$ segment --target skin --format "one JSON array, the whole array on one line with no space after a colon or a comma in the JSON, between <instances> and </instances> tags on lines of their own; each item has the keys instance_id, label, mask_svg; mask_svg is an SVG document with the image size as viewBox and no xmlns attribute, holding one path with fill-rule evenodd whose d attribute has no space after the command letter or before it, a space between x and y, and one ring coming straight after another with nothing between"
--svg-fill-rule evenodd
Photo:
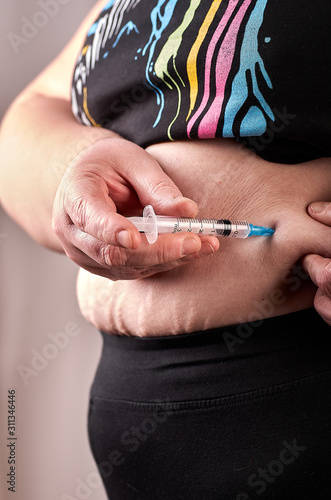
<instances>
[{"instance_id":1,"label":"skin","mask_svg":"<svg viewBox=\"0 0 331 500\"><path fill-rule=\"evenodd\" d=\"M291 312L312 306L316 288L299 265L300 259L309 252L330 257L331 234L328 227L312 219L307 212L308 203L320 196L331 196L331 177L330 160L326 158L293 166L266 162L235 142L227 139L156 144L146 149L154 157L183 193L197 202L201 216L211 217L221 213L235 219L247 219L258 224L274 227L276 231L272 237L250 238L243 240L220 239L219 248L205 260L191 262L189 266L174 269L138 280L112 281L81 271L78 280L78 298L83 313L87 320L104 331L127 335L150 336L176 334L244 322ZM157 310L157 323L153 312Z\"/></svg>"},{"instance_id":2,"label":"skin","mask_svg":"<svg viewBox=\"0 0 331 500\"><path fill-rule=\"evenodd\" d=\"M217 213L219 209L231 208L233 216L258 217L258 224L279 225L271 254L265 240L249 242L251 250L236 253L244 270L249 263L251 274L246 275L247 292L243 293L243 280L228 274L222 297L216 294L218 283L207 293L203 288L197 302L205 296L212 311L211 316L203 321L203 328L234 322L237 318L239 287L243 301L240 308L243 321L250 310L252 298L261 298L262 291L269 294L280 285L282 274L308 253L304 263L316 287L311 282L297 295L271 314L279 314L311 305L316 291L315 306L325 318L330 318L330 273L325 271L331 249L329 217L320 218L307 211L307 206L317 199L330 199L328 184L329 159L316 160L320 189L316 184L310 192L311 177L302 187L305 197L299 196L291 206L293 190L302 179L301 170L290 179L290 170L282 169L284 181L282 188L289 184L289 192L278 189L269 211L271 193L264 192L265 197L251 206L238 204L243 189L238 165L246 165L245 175L250 172L251 189L271 166L246 150L236 149L231 141L214 141L212 145L203 141L206 148L191 150L187 144L156 145L145 150L110 131L83 126L75 121L70 109L70 90L72 69L88 28L104 4L103 0L97 3L73 39L60 55L15 100L3 120L0 138L0 199L5 210L39 243L53 250L64 253L82 269L78 280L78 295L82 311L87 320L109 332L135 334L136 315L136 310L128 311L124 323L110 303L115 285L119 292L127 291L127 297L139 302L145 292L152 291L154 304L160 316L160 334L166 334L169 323L163 297L165 289L179 305L187 296L187 289L197 290L211 262L219 269L217 262L230 262L234 242L219 242L217 238L182 234L164 235L151 247L124 216L140 214L145 204L152 204L158 214L191 217L199 214L208 217ZM227 204L223 206L218 204L221 195L205 182L211 172L225 172L219 159L220 154L238 175L233 192L223 183ZM210 196L202 198L179 174L190 172L189 180L199 173L199 168L187 170L201 150L205 152L200 162L208 168L200 183ZM267 258L266 269L271 270L264 288L253 280L254 266L260 266ZM194 330L202 326L193 316L185 323L177 322L172 333ZM286 215L297 216L299 232L289 246L292 231L285 228ZM139 330L139 335L152 335L155 328L146 321L150 309L144 309ZM219 298L226 298L226 315L217 316ZM315 236L300 229L306 227L307 219L314 226ZM283 209L288 203L292 214L286 214ZM260 195L252 190L250 200ZM115 320L123 323L113 328ZM224 272L230 268L224 263ZM212 206L215 212L207 213Z\"/></svg>"},{"instance_id":3,"label":"skin","mask_svg":"<svg viewBox=\"0 0 331 500\"><path fill-rule=\"evenodd\" d=\"M86 149L74 160L63 175L54 200L52 223L55 232L69 258L86 270L112 280L127 280L138 279L169 270L211 253L218 248L217 238L205 238L201 240L196 236L169 235L161 240L154 246L149 245L132 223L123 218L123 215L140 213L144 204L153 204L166 215L174 212L180 216L191 216L196 214L196 205L190 199L183 197L180 191L164 173L153 157L134 144L119 138L112 138L99 141Z\"/></svg>"},{"instance_id":4,"label":"skin","mask_svg":"<svg viewBox=\"0 0 331 500\"><path fill-rule=\"evenodd\" d=\"M302 259L303 267L317 287L317 290L314 299L314 306L316 310L327 323L331 326L331 259L314 254L308 254ZM322 201L310 204L307 211L311 217L322 224L331 227L331 202L320 202Z\"/></svg>"},{"instance_id":5,"label":"skin","mask_svg":"<svg viewBox=\"0 0 331 500\"><path fill-rule=\"evenodd\" d=\"M204 245L198 237L192 236L186 249L182 248L186 235L170 235L150 250L147 259L144 251L133 252L142 243L139 233L122 215L136 211L146 203L151 203L166 214L172 213L184 216L195 216L197 211L196 203L184 197L178 188L148 153L138 146L122 139L114 132L104 129L84 126L77 122L72 114L70 101L72 72L87 31L104 5L103 0L95 5L71 41L58 56L13 102L2 121L0 140L0 197L3 208L34 240L46 247L59 252L66 252L78 266L87 267L110 278L117 279L128 272L128 267L132 269L131 278L140 277L141 273L140 267L151 268L149 273L158 272L184 264L191 259L201 258L207 253L218 247L218 242L211 238L205 240L211 244ZM122 194L119 198L113 190L114 204L105 195L105 189L110 178L113 189ZM86 195L91 189L94 194L83 203L73 203L73 198ZM121 260L115 270L110 258L109 253L115 254ZM128 229L128 235L119 240L119 234ZM102 172L107 171L108 179L102 179ZM134 159L134 169L127 163ZM80 176L82 167L86 177Z\"/></svg>"}]
</instances>

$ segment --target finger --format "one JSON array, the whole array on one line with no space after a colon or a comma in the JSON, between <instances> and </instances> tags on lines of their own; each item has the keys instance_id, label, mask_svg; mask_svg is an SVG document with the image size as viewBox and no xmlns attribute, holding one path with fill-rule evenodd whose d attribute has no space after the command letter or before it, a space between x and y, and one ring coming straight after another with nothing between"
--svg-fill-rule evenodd
<instances>
[{"instance_id":1,"label":"finger","mask_svg":"<svg viewBox=\"0 0 331 500\"><path fill-rule=\"evenodd\" d=\"M320 202L315 202L309 205L308 210L309 215L316 220L320 222L329 226L331 226L331 204L330 202L326 202L318 201Z\"/></svg>"},{"instance_id":2,"label":"finger","mask_svg":"<svg viewBox=\"0 0 331 500\"><path fill-rule=\"evenodd\" d=\"M311 254L306 256L302 260L302 264L304 269L309 275L315 285L319 287L325 295L331 297L331 260L315 254Z\"/></svg>"},{"instance_id":3,"label":"finger","mask_svg":"<svg viewBox=\"0 0 331 500\"><path fill-rule=\"evenodd\" d=\"M331 298L323 293L321 289L318 289L315 296L314 302L314 306L316 310L324 320L325 321L330 325L331 325Z\"/></svg>"},{"instance_id":4,"label":"finger","mask_svg":"<svg viewBox=\"0 0 331 500\"><path fill-rule=\"evenodd\" d=\"M135 192L143 207L147 204L152 204L158 214L192 217L197 214L197 205L191 200L182 196L181 192L173 182L163 171L158 162L141 148L123 139L113 139L106 141L99 141L93 150L89 150L85 155L80 178L75 175L73 180L69 177L68 185L62 190L68 194L61 208L55 216L54 230L59 237L63 226L69 225L71 220L78 228L111 245L132 249L136 249L141 241L139 233L133 224L117 213L115 203L111 199L115 194L115 199L124 190L127 197L127 191ZM102 153L103 162L99 169L102 175L94 175L92 167L96 155ZM70 218L69 222L62 219L67 212ZM108 158L110 150L112 161Z\"/></svg>"},{"instance_id":5,"label":"finger","mask_svg":"<svg viewBox=\"0 0 331 500\"><path fill-rule=\"evenodd\" d=\"M215 236L210 236L201 234L199 237L203 248L206 244L211 245L213 252L219 250L220 246L220 239ZM202 250L201 248L200 253Z\"/></svg>"},{"instance_id":6,"label":"finger","mask_svg":"<svg viewBox=\"0 0 331 500\"><path fill-rule=\"evenodd\" d=\"M302 236L304 243L303 250L302 254L316 254L326 258L331 258L331 232L330 227L316 220L311 220L311 221L308 220L309 224L305 223L302 227L302 230L300 234L300 239Z\"/></svg>"},{"instance_id":7,"label":"finger","mask_svg":"<svg viewBox=\"0 0 331 500\"><path fill-rule=\"evenodd\" d=\"M196 253L195 258L207 254L214 253L218 248L218 240L213 237L205 238L203 241L199 236L185 233L183 234L175 234L161 235L155 244L151 245L147 242L145 236L142 236L139 248L134 250L128 250L111 245L107 245L88 234L83 232L72 226L71 230L70 239L72 245L81 250L94 261L100 265L107 268L116 267L149 267L157 265L162 265Z\"/></svg>"},{"instance_id":8,"label":"finger","mask_svg":"<svg viewBox=\"0 0 331 500\"><path fill-rule=\"evenodd\" d=\"M113 279L135 279L151 275L157 272L170 270L213 253L218 249L219 243L216 237L200 238L196 235L162 235L156 244L150 245L144 237L141 245L138 250L127 250L109 245L105 245L98 240L72 226L70 235L66 234L62 241L63 247L68 257L81 267L95 274Z\"/></svg>"},{"instance_id":9,"label":"finger","mask_svg":"<svg viewBox=\"0 0 331 500\"><path fill-rule=\"evenodd\" d=\"M192 200L183 196L183 194L171 179L163 170L158 162L148 153L145 150L125 141L125 146L123 139L112 139L111 149L116 158L116 148L118 148L121 159L120 165L113 167L118 169L118 174L124 176L134 189L138 196L142 206L152 205L157 214L182 216L185 217L195 217L198 210L196 203Z\"/></svg>"},{"instance_id":10,"label":"finger","mask_svg":"<svg viewBox=\"0 0 331 500\"><path fill-rule=\"evenodd\" d=\"M90 175L88 178L83 177L71 185L65 198L59 203L54 203L53 226L54 231L62 242L65 235L66 231L72 231L74 227L98 240L103 243L126 248L137 248L141 241L141 237L136 227L124 217L117 213L115 204L108 195L108 189L104 180L97 176Z\"/></svg>"}]
</instances>

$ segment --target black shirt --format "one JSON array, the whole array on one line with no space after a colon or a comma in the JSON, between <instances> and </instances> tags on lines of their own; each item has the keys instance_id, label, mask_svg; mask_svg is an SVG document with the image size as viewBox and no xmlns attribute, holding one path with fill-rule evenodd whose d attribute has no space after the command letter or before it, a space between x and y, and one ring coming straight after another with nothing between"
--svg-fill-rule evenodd
<instances>
[{"instance_id":1,"label":"black shirt","mask_svg":"<svg viewBox=\"0 0 331 500\"><path fill-rule=\"evenodd\" d=\"M331 155L331 51L330 34L331 0L112 0L107 3L88 33L74 71L72 91L72 108L76 118L84 124L105 127L144 147L150 144L172 140L224 137L234 137L261 156L271 161L294 163Z\"/></svg>"}]
</instances>

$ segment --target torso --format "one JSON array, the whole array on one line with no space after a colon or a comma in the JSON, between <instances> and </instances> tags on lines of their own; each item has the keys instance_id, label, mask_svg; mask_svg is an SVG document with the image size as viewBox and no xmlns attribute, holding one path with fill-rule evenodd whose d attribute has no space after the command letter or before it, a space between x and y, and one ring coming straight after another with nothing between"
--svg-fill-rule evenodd
<instances>
[{"instance_id":1,"label":"torso","mask_svg":"<svg viewBox=\"0 0 331 500\"><path fill-rule=\"evenodd\" d=\"M143 147L154 156L184 194L197 202L202 217L246 219L253 224L276 227L274 236L239 240L222 239L220 250L215 254L175 270L134 281L111 281L80 271L78 295L84 316L96 325L110 332L131 335L162 335L183 333L278 315L312 306L315 288L296 264L305 253L318 251L323 255L321 225L311 219L306 212L309 202L330 199L331 173L330 160L307 161L330 155L330 34L329 25L330 3L319 0L312 6L311 1L229 0L204 2L143 0L126 2L119 0L108 2L89 32L78 58L73 80L72 107L76 118L85 124L108 128ZM235 142L231 137L236 137L268 161L263 160Z\"/></svg>"},{"instance_id":2,"label":"torso","mask_svg":"<svg viewBox=\"0 0 331 500\"><path fill-rule=\"evenodd\" d=\"M312 306L315 287L303 272L298 261L306 253L317 252L323 255L323 226L310 218L307 212L307 205L313 201L331 198L331 178L330 159L322 159L296 165L284 165L266 162L228 138L219 140L166 143L151 146L146 150L157 159L166 173L171 177L185 195L197 202L200 217L229 218L247 220L254 224L275 227L275 234L270 237L254 237L243 240L222 238L219 251L212 255L177 269L139 280L114 282L82 271L78 282L78 296L84 315L96 325L112 333L143 336L178 334L245 322L253 322L261 318L275 316Z\"/></svg>"}]
</instances>

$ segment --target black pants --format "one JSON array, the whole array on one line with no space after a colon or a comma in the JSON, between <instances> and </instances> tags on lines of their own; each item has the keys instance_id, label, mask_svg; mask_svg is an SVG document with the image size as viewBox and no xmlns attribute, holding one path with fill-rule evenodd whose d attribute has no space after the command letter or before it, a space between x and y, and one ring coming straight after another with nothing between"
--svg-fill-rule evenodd
<instances>
[{"instance_id":1,"label":"black pants","mask_svg":"<svg viewBox=\"0 0 331 500\"><path fill-rule=\"evenodd\" d=\"M261 321L189 334L156 338L121 337L103 333L103 350L91 391L88 426L91 448L110 500L182 500L241 500L254 499L329 500L331 496L331 356L330 347L331 327L324 323L313 309Z\"/></svg>"}]
</instances>

